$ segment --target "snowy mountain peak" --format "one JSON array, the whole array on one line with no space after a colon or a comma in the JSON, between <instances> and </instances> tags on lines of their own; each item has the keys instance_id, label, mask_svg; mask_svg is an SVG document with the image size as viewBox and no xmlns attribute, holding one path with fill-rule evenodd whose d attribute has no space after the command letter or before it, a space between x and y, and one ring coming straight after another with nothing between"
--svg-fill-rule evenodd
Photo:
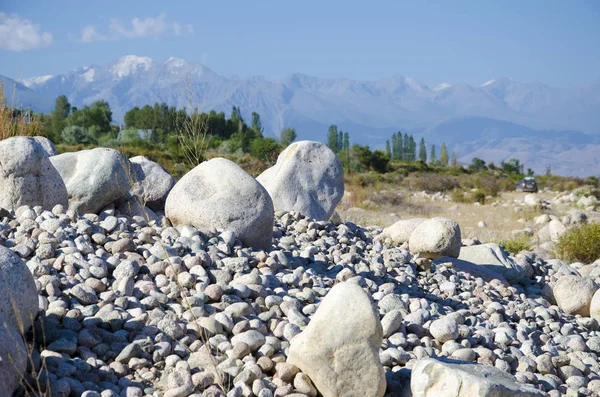
<instances>
[{"instance_id":1,"label":"snowy mountain peak","mask_svg":"<svg viewBox=\"0 0 600 397\"><path fill-rule=\"evenodd\" d=\"M488 86L492 84L497 80L493 79L491 80L489 80L483 83L480 87L483 87Z\"/></svg>"},{"instance_id":2,"label":"snowy mountain peak","mask_svg":"<svg viewBox=\"0 0 600 397\"><path fill-rule=\"evenodd\" d=\"M43 84L49 80L53 77L55 76L51 75L43 75L45 76L35 77L29 78L21 80L21 83L26 86L26 87L31 88L36 85L40 85Z\"/></svg>"},{"instance_id":3,"label":"snowy mountain peak","mask_svg":"<svg viewBox=\"0 0 600 397\"><path fill-rule=\"evenodd\" d=\"M83 73L81 75L87 83L88 82L92 82L94 81L95 73L95 69L93 68L89 68Z\"/></svg>"},{"instance_id":4,"label":"snowy mountain peak","mask_svg":"<svg viewBox=\"0 0 600 397\"><path fill-rule=\"evenodd\" d=\"M186 64L185 60L179 58L171 57L164 63L167 67L172 68L180 68L186 65Z\"/></svg>"},{"instance_id":5,"label":"snowy mountain peak","mask_svg":"<svg viewBox=\"0 0 600 397\"><path fill-rule=\"evenodd\" d=\"M445 89L451 87L451 84L445 82L441 83L432 89L435 91L440 91Z\"/></svg>"},{"instance_id":6,"label":"snowy mountain peak","mask_svg":"<svg viewBox=\"0 0 600 397\"><path fill-rule=\"evenodd\" d=\"M151 58L145 57L140 57L133 55L128 55L122 57L118 59L116 63L111 67L110 71L115 77L121 78L127 76L140 70L148 71L152 65L153 61Z\"/></svg>"}]
</instances>

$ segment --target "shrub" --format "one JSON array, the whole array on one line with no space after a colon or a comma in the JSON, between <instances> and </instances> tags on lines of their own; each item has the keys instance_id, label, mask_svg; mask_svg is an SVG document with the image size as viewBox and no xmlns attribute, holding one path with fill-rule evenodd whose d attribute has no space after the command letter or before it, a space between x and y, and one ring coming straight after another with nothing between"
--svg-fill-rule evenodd
<instances>
[{"instance_id":1,"label":"shrub","mask_svg":"<svg viewBox=\"0 0 600 397\"><path fill-rule=\"evenodd\" d=\"M600 258L600 223L594 222L572 228L563 234L559 239L555 245L555 254L559 259L570 262L575 262L592 263Z\"/></svg>"},{"instance_id":2,"label":"shrub","mask_svg":"<svg viewBox=\"0 0 600 397\"><path fill-rule=\"evenodd\" d=\"M444 192L450 191L458 188L459 185L455 177L450 176L446 175L434 174L420 174L422 175L417 175L413 178L411 178L411 189L419 191L425 191L429 193Z\"/></svg>"},{"instance_id":3,"label":"shrub","mask_svg":"<svg viewBox=\"0 0 600 397\"><path fill-rule=\"evenodd\" d=\"M277 158L281 149L280 145L272 138L257 138L252 140L250 144L250 154L258 159L267 161L274 162Z\"/></svg>"},{"instance_id":4,"label":"shrub","mask_svg":"<svg viewBox=\"0 0 600 397\"><path fill-rule=\"evenodd\" d=\"M95 144L97 143L95 139L84 129L78 126L69 126L64 129L61 134L62 140L65 144L69 145L84 144L84 145Z\"/></svg>"},{"instance_id":5,"label":"shrub","mask_svg":"<svg viewBox=\"0 0 600 397\"><path fill-rule=\"evenodd\" d=\"M530 236L522 235L514 238L498 242L498 244L502 246L508 252L515 254L517 254L522 251L529 251L532 249Z\"/></svg>"},{"instance_id":6,"label":"shrub","mask_svg":"<svg viewBox=\"0 0 600 397\"><path fill-rule=\"evenodd\" d=\"M473 202L477 202L483 205L485 204L485 202L486 194L480 190L476 190L472 195L473 199Z\"/></svg>"},{"instance_id":7,"label":"shrub","mask_svg":"<svg viewBox=\"0 0 600 397\"><path fill-rule=\"evenodd\" d=\"M465 195L465 194L462 190L456 189L452 191L451 196L452 201L458 203L472 204L474 202L472 197L468 195Z\"/></svg>"}]
</instances>

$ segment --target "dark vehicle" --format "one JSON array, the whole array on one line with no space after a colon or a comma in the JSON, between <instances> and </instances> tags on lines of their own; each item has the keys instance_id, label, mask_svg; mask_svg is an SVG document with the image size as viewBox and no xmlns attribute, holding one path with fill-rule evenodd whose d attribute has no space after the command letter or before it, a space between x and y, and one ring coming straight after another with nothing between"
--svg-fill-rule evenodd
<instances>
[{"instance_id":1,"label":"dark vehicle","mask_svg":"<svg viewBox=\"0 0 600 397\"><path fill-rule=\"evenodd\" d=\"M527 177L518 182L516 189L519 192L530 192L537 193L538 191L538 187L536 182L534 178L532 177Z\"/></svg>"}]
</instances>

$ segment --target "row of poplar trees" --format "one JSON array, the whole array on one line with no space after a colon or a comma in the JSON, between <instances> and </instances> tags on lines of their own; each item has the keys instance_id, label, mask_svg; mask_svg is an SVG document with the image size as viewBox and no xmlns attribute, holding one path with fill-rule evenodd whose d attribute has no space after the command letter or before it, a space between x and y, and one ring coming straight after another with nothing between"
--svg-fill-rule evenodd
<instances>
[{"instance_id":1,"label":"row of poplar trees","mask_svg":"<svg viewBox=\"0 0 600 397\"><path fill-rule=\"evenodd\" d=\"M406 161L415 161L417 158L417 146L413 136L406 133L402 134L400 131L392 135L391 140L386 140L386 153L391 160ZM447 166L450 164L447 147L444 142L441 146L441 151L439 159L436 154L436 149L435 145L431 145L431 149L429 155L429 163L438 165ZM428 158L427 150L424 138L421 138L419 145L418 156L418 161L427 162ZM456 165L456 155L453 151L452 156L451 165Z\"/></svg>"}]
</instances>

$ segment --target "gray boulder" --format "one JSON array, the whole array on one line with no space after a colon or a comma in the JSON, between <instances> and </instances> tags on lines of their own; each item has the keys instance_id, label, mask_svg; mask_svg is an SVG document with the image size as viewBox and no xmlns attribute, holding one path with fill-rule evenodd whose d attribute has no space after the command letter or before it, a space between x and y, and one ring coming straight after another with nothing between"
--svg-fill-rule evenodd
<instances>
[{"instance_id":1,"label":"gray boulder","mask_svg":"<svg viewBox=\"0 0 600 397\"><path fill-rule=\"evenodd\" d=\"M134 194L140 197L141 201L148 207L154 211L163 210L168 194L175 184L175 179L159 164L154 162L143 156L138 156L130 158L135 174Z\"/></svg>"},{"instance_id":2,"label":"gray boulder","mask_svg":"<svg viewBox=\"0 0 600 397\"><path fill-rule=\"evenodd\" d=\"M548 229L550 236L551 241L553 242L557 242L562 235L567 231L567 229L563 223L561 221L557 220L551 220L548 225Z\"/></svg>"},{"instance_id":3,"label":"gray boulder","mask_svg":"<svg viewBox=\"0 0 600 397\"><path fill-rule=\"evenodd\" d=\"M36 137L32 137L36 142L40 144L49 157L59 154L53 142L46 138L41 136L34 136Z\"/></svg>"},{"instance_id":4,"label":"gray boulder","mask_svg":"<svg viewBox=\"0 0 600 397\"><path fill-rule=\"evenodd\" d=\"M473 397L542 397L546 394L532 386L518 383L514 377L500 369L490 366L462 361L441 358L437 359L429 358L418 360L412 369L410 385L413 397L436 396Z\"/></svg>"},{"instance_id":5,"label":"gray boulder","mask_svg":"<svg viewBox=\"0 0 600 397\"><path fill-rule=\"evenodd\" d=\"M498 244L492 243L476 245L461 248L458 259L466 261L488 268L493 271L502 275L510 283L518 282L524 275L523 268L512 259L508 255Z\"/></svg>"},{"instance_id":6,"label":"gray boulder","mask_svg":"<svg viewBox=\"0 0 600 397\"><path fill-rule=\"evenodd\" d=\"M23 379L27 365L27 351L21 335L0 313L0 384L2 388L0 391L0 395L5 396L11 396Z\"/></svg>"},{"instance_id":7,"label":"gray boulder","mask_svg":"<svg viewBox=\"0 0 600 397\"><path fill-rule=\"evenodd\" d=\"M24 262L14 253L10 249L0 246L0 313L9 324L17 330L21 330L25 331L30 328L38 311L38 299L37 292L33 276Z\"/></svg>"},{"instance_id":8,"label":"gray boulder","mask_svg":"<svg viewBox=\"0 0 600 397\"><path fill-rule=\"evenodd\" d=\"M538 195L534 193L530 193L530 194L525 195L523 202L524 202L526 206L533 207L537 207L541 205L541 200Z\"/></svg>"},{"instance_id":9,"label":"gray boulder","mask_svg":"<svg viewBox=\"0 0 600 397\"><path fill-rule=\"evenodd\" d=\"M51 157L50 160L60 174L67 188L69 199L69 209L85 213L97 213L105 207L111 204L120 204L126 200L134 179L131 163L123 154L115 150L106 148L97 148L76 152L66 153Z\"/></svg>"},{"instance_id":10,"label":"gray boulder","mask_svg":"<svg viewBox=\"0 0 600 397\"><path fill-rule=\"evenodd\" d=\"M553 286L552 291L557 304L562 310L568 314L580 314L581 316L590 317L590 308L593 296L598 289L598 285L591 278L574 275L566 275L559 278Z\"/></svg>"},{"instance_id":11,"label":"gray boulder","mask_svg":"<svg viewBox=\"0 0 600 397\"><path fill-rule=\"evenodd\" d=\"M335 285L323 300L304 331L292 339L287 361L296 366L311 379L318 390L324 397L347 396L365 396L382 397L386 389L385 372L379 358L379 348L382 342L383 331L378 312L367 293L355 283L346 282Z\"/></svg>"},{"instance_id":12,"label":"gray boulder","mask_svg":"<svg viewBox=\"0 0 600 397\"><path fill-rule=\"evenodd\" d=\"M409 241L411 235L415 228L427 219L423 218L413 218L411 219L400 220L388 227L384 229L380 237L382 239L388 239L394 244L399 245L405 242Z\"/></svg>"},{"instance_id":13,"label":"gray boulder","mask_svg":"<svg viewBox=\"0 0 600 397\"><path fill-rule=\"evenodd\" d=\"M179 180L168 195L165 206L165 214L173 225L187 225L192 226L202 231L207 231L211 229L230 230L245 244L254 248L267 249L271 246L274 215L273 203L267 191L253 178L235 163L223 158L214 158L197 166Z\"/></svg>"},{"instance_id":14,"label":"gray boulder","mask_svg":"<svg viewBox=\"0 0 600 397\"><path fill-rule=\"evenodd\" d=\"M279 156L276 164L259 175L257 179L268 191L272 199L276 211L295 211L316 220L329 220L344 193L343 166L335 154L324 144L311 141L301 141L290 144Z\"/></svg>"},{"instance_id":15,"label":"gray boulder","mask_svg":"<svg viewBox=\"0 0 600 397\"><path fill-rule=\"evenodd\" d=\"M409 239L409 250L414 254L419 253L424 257L433 259L444 256L455 258L459 256L462 244L460 227L455 221L445 218L431 218L419 224L414 230Z\"/></svg>"},{"instance_id":16,"label":"gray boulder","mask_svg":"<svg viewBox=\"0 0 600 397\"><path fill-rule=\"evenodd\" d=\"M47 150L36 139L27 137L14 137L0 141L0 207L13 210L23 205L35 206L39 205L48 210L58 204L66 206L68 199L67 190L61 177L49 159Z\"/></svg>"}]
</instances>

